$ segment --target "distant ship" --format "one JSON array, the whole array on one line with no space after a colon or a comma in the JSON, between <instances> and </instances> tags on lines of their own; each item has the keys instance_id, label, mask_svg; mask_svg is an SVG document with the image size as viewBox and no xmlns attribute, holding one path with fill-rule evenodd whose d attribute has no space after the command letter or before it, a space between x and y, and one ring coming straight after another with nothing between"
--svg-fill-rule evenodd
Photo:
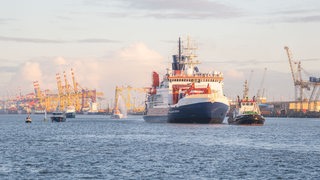
<instances>
[{"instance_id":1,"label":"distant ship","mask_svg":"<svg viewBox=\"0 0 320 180\"><path fill-rule=\"evenodd\" d=\"M244 95L242 100L238 95L237 102L237 103L234 109L233 108L229 114L228 120L228 124L235 125L263 125L265 121L265 119L261 114L258 102L254 96L251 100L248 97L248 84L246 80L245 82L244 89Z\"/></svg>"},{"instance_id":2,"label":"distant ship","mask_svg":"<svg viewBox=\"0 0 320 180\"><path fill-rule=\"evenodd\" d=\"M66 116L66 118L75 118L76 114L76 111L74 106L67 106L67 108L65 112Z\"/></svg>"},{"instance_id":3,"label":"distant ship","mask_svg":"<svg viewBox=\"0 0 320 180\"><path fill-rule=\"evenodd\" d=\"M117 109L113 111L110 117L112 119L120 119L125 118L127 117L123 114Z\"/></svg>"},{"instance_id":4,"label":"distant ship","mask_svg":"<svg viewBox=\"0 0 320 180\"><path fill-rule=\"evenodd\" d=\"M55 111L51 114L53 115L50 117L52 122L65 122L66 120L66 114L64 112L60 111Z\"/></svg>"},{"instance_id":5,"label":"distant ship","mask_svg":"<svg viewBox=\"0 0 320 180\"><path fill-rule=\"evenodd\" d=\"M189 37L187 40L187 44L183 47L180 37L179 39L178 54L174 55L173 56L172 68L168 70L160 84L160 82L158 73L153 72L153 83L148 95L146 102L145 114L143 117L146 122L158 122L181 123L222 123L229 108L228 98L223 95L223 76L221 72L214 71L206 73L201 73L196 65L201 63L195 59L197 57L195 53L196 48L192 47Z\"/></svg>"}]
</instances>

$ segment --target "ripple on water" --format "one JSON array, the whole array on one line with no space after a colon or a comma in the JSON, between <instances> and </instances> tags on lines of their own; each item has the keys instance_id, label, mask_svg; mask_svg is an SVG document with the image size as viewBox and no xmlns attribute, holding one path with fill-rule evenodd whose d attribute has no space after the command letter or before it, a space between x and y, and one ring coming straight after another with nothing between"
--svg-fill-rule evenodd
<instances>
[{"instance_id":1,"label":"ripple on water","mask_svg":"<svg viewBox=\"0 0 320 180\"><path fill-rule=\"evenodd\" d=\"M58 123L42 122L42 116L34 116L32 124L24 125L23 116L0 116L0 179L7 179L319 179L318 170L320 166L318 162L320 151L319 128L320 121L295 119L267 119L264 126L230 126L226 124L219 125L161 124L146 123L139 117L132 117L127 120L109 120L104 116L79 116L64 123Z\"/></svg>"}]
</instances>

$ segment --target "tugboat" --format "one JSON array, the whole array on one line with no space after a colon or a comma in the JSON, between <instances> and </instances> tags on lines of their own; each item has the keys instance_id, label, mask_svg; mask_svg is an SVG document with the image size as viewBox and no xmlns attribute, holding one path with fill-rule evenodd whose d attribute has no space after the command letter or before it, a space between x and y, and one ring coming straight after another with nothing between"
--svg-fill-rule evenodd
<instances>
[{"instance_id":1,"label":"tugboat","mask_svg":"<svg viewBox=\"0 0 320 180\"><path fill-rule=\"evenodd\" d=\"M27 123L31 123L32 121L30 114L28 114L28 116L26 118L25 122Z\"/></svg>"},{"instance_id":2,"label":"tugboat","mask_svg":"<svg viewBox=\"0 0 320 180\"><path fill-rule=\"evenodd\" d=\"M53 112L51 117L50 117L52 122L65 122L66 120L66 116L64 112L60 111L57 111Z\"/></svg>"},{"instance_id":3,"label":"tugboat","mask_svg":"<svg viewBox=\"0 0 320 180\"><path fill-rule=\"evenodd\" d=\"M248 84L246 80L245 83L245 87L243 99L240 99L239 95L237 98L237 103L234 109L229 113L228 124L235 125L263 125L265 121L265 119L261 114L259 107L259 104L256 99L255 96L251 99L248 98Z\"/></svg>"},{"instance_id":4,"label":"tugboat","mask_svg":"<svg viewBox=\"0 0 320 180\"><path fill-rule=\"evenodd\" d=\"M197 57L195 51L196 50L188 37L186 44L182 45L181 39L179 37L178 48L178 53L173 56L172 68L168 70L161 83L160 82L158 73L153 72L153 83L147 95L145 114L143 117L146 122L157 122L180 123L199 123L203 124L214 123L222 123L229 108L228 98L223 95L223 76L222 72L212 71L206 73L200 72L197 66L200 62L196 59Z\"/></svg>"}]
</instances>

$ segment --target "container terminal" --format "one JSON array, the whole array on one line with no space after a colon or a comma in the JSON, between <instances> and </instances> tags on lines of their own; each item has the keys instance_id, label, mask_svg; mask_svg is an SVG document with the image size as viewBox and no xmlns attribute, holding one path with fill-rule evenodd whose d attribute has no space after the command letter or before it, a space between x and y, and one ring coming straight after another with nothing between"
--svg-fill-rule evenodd
<instances>
[{"instance_id":1,"label":"container terminal","mask_svg":"<svg viewBox=\"0 0 320 180\"><path fill-rule=\"evenodd\" d=\"M28 114L26 113L40 114L51 113L57 110L65 111L71 107L74 109L77 114L110 114L114 108L113 106L114 100L109 100L112 102L107 102L103 92L99 92L95 89L83 88L77 81L73 69L71 69L71 83L69 83L66 71L63 72L63 79L59 73L56 74L57 90L51 90L47 89L41 90L39 81L33 81L34 92L23 95L20 91L14 95L6 97L0 100L0 114ZM115 99L122 99L126 107L130 114L142 114L144 110L145 88L134 88L130 86L123 87L116 87ZM136 91L140 94L140 99L136 95ZM143 94L141 99L142 92Z\"/></svg>"}]
</instances>

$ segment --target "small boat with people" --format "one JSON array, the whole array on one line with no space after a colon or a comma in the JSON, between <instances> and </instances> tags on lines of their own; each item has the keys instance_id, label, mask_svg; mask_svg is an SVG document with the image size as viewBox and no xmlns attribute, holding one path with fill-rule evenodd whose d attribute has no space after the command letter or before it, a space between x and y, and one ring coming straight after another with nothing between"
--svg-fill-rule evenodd
<instances>
[{"instance_id":1,"label":"small boat with people","mask_svg":"<svg viewBox=\"0 0 320 180\"><path fill-rule=\"evenodd\" d=\"M263 125L265 121L265 119L261 114L258 101L256 99L254 95L252 99L248 99L248 85L246 80L245 82L245 89L243 99L240 99L239 95L237 98L237 102L235 106L235 108L232 108L229 114L228 120L228 124L235 125Z\"/></svg>"},{"instance_id":2,"label":"small boat with people","mask_svg":"<svg viewBox=\"0 0 320 180\"><path fill-rule=\"evenodd\" d=\"M50 117L52 122L65 122L66 120L66 114L64 112L60 111L55 111L51 114L53 115Z\"/></svg>"},{"instance_id":3,"label":"small boat with people","mask_svg":"<svg viewBox=\"0 0 320 180\"><path fill-rule=\"evenodd\" d=\"M32 121L30 114L28 114L28 116L26 118L25 122L27 123L31 123Z\"/></svg>"}]
</instances>

